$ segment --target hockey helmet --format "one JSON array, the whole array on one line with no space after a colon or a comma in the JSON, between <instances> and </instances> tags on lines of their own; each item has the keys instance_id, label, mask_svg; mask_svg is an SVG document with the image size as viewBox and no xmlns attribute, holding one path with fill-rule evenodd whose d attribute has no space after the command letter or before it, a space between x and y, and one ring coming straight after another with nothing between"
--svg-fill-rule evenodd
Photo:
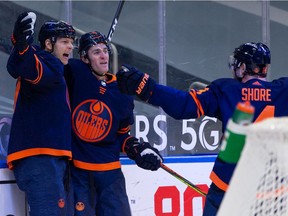
<instances>
[{"instance_id":1,"label":"hockey helmet","mask_svg":"<svg viewBox=\"0 0 288 216\"><path fill-rule=\"evenodd\" d=\"M246 67L246 72L244 73L251 75L259 75L263 77L266 77L267 73L267 64L271 64L271 56L269 48L264 44L262 43L257 43L249 42L251 43L246 43L239 46L239 47L235 48L234 52L232 56L230 56L229 64L230 68L234 70L241 66L242 63L245 63Z\"/></svg>"},{"instance_id":2,"label":"hockey helmet","mask_svg":"<svg viewBox=\"0 0 288 216\"><path fill-rule=\"evenodd\" d=\"M45 22L42 26L39 32L38 40L39 40L41 47L41 48L45 48L45 40L47 39L51 39L52 44L55 44L56 42L57 37L68 38L76 39L75 38L75 36L76 32L72 25L69 24L63 21L59 21L51 20L52 21Z\"/></svg>"},{"instance_id":3,"label":"hockey helmet","mask_svg":"<svg viewBox=\"0 0 288 216\"><path fill-rule=\"evenodd\" d=\"M79 44L79 48L78 53L79 51L80 56L86 56L88 51L90 47L94 46L94 45L102 43L106 45L108 49L108 52L111 53L110 45L109 44L108 40L107 40L105 35L100 32L96 31L94 31L92 32L86 33L80 37Z\"/></svg>"}]
</instances>

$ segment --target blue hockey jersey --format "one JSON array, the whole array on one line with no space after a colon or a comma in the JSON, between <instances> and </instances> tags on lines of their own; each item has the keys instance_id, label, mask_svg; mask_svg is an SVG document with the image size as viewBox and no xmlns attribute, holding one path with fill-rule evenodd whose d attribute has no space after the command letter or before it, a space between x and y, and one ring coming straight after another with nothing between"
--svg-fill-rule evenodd
<instances>
[{"instance_id":1,"label":"blue hockey jersey","mask_svg":"<svg viewBox=\"0 0 288 216\"><path fill-rule=\"evenodd\" d=\"M197 118L203 115L214 117L222 121L223 132L225 131L228 120L231 118L236 106L239 101L250 101L255 108L255 112L254 121L260 121L268 117L273 117L288 116L288 111L287 107L288 99L288 78L282 78L269 82L256 79L249 80L245 83L242 83L234 79L225 78L216 80L210 84L206 89L196 91L192 89L188 92L181 91L170 87L157 84L154 88L153 93L148 102L153 105L162 107L165 112L176 119L184 119ZM217 158L210 176L211 180L221 189L226 191L233 172L235 168L235 164L227 164Z\"/></svg>"},{"instance_id":2,"label":"blue hockey jersey","mask_svg":"<svg viewBox=\"0 0 288 216\"><path fill-rule=\"evenodd\" d=\"M108 79L105 81L98 80L93 74L89 66L80 60L76 59L70 59L68 65L65 70L65 75L67 82L71 104L72 114L72 124L73 132L72 141L73 163L76 167L87 170L100 171L111 170L120 168L120 153L125 142L130 136L130 125L134 123L134 118L133 111L134 107L133 98L127 95L121 94L117 86L116 76L108 73L106 75Z\"/></svg>"},{"instance_id":3,"label":"blue hockey jersey","mask_svg":"<svg viewBox=\"0 0 288 216\"><path fill-rule=\"evenodd\" d=\"M14 111L8 148L8 152L7 161L9 168L13 167L13 161L30 156L44 154L56 156L66 156L71 159L72 155L71 150L71 115L68 98L68 93L64 76L64 66L61 61L48 52L41 50L37 47L29 46L28 50L21 54L14 48L7 62L7 69L11 76L17 80L14 105Z\"/></svg>"}]
</instances>

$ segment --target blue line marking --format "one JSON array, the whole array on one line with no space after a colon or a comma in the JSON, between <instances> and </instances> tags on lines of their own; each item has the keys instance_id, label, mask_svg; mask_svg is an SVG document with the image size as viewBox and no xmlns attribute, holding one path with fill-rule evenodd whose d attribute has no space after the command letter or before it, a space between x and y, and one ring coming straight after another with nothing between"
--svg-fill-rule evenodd
<instances>
[{"instance_id":1,"label":"blue line marking","mask_svg":"<svg viewBox=\"0 0 288 216\"><path fill-rule=\"evenodd\" d=\"M217 156L216 154L214 155L210 155L192 156L172 156L162 157L164 158L164 162L165 164L170 163L210 163L212 162L213 164ZM120 159L121 164L124 165L131 165L135 164L135 162L127 157L123 156L121 156Z\"/></svg>"}]
</instances>

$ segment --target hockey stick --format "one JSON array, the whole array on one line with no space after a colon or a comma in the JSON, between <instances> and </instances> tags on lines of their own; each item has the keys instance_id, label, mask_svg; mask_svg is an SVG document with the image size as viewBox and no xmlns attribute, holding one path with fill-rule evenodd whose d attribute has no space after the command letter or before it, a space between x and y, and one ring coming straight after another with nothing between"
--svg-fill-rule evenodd
<instances>
[{"instance_id":1,"label":"hockey stick","mask_svg":"<svg viewBox=\"0 0 288 216\"><path fill-rule=\"evenodd\" d=\"M177 179L181 181L188 186L203 196L206 197L207 194L204 192L198 187L180 175L162 163L161 164L161 168L168 172L169 173L173 176L177 178Z\"/></svg>"},{"instance_id":2,"label":"hockey stick","mask_svg":"<svg viewBox=\"0 0 288 216\"><path fill-rule=\"evenodd\" d=\"M110 42L112 38L114 32L116 28L116 26L118 22L118 20L122 10L122 8L125 2L125 0L120 0L118 6L117 10L114 17L111 25L107 36L107 40Z\"/></svg>"}]
</instances>

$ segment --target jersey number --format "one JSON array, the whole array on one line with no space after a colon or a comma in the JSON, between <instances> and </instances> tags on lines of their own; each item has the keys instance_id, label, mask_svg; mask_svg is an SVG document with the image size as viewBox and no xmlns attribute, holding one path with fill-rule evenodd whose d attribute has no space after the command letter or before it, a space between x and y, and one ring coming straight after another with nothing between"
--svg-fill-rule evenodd
<instances>
[{"instance_id":1,"label":"jersey number","mask_svg":"<svg viewBox=\"0 0 288 216\"><path fill-rule=\"evenodd\" d=\"M256 122L258 122L270 117L274 117L275 111L275 106L267 105L269 106L266 106L260 114L255 121Z\"/></svg>"}]
</instances>

